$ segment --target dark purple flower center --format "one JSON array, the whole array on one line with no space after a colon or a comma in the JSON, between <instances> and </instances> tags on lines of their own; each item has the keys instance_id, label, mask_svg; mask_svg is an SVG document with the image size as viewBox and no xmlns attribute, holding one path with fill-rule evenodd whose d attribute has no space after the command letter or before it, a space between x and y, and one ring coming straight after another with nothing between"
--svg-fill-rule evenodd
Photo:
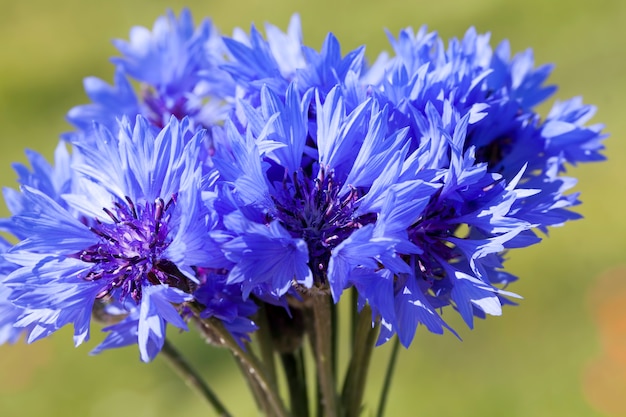
<instances>
[{"instance_id":1,"label":"dark purple flower center","mask_svg":"<svg viewBox=\"0 0 626 417\"><path fill-rule=\"evenodd\" d=\"M352 189L343 196L338 195L343 185L335 180L333 172L327 172L322 168L316 178L312 179L306 176L301 170L290 177L285 176L281 193L273 198L277 212L268 215L268 222L275 218L281 221L284 227L295 237L303 239L307 244L313 273L319 276L318 272L326 270L330 256L331 250L344 240L356 229L367 223L372 222L376 219L355 218L354 212L359 195L357 189Z\"/></svg>"},{"instance_id":2,"label":"dark purple flower center","mask_svg":"<svg viewBox=\"0 0 626 417\"><path fill-rule=\"evenodd\" d=\"M163 98L152 88L145 86L142 91L142 97L149 113L145 115L149 121L159 128L163 128L169 119L170 116L175 116L178 120L182 119L186 116L192 116L194 112L187 108L188 101L186 97L181 96L171 103L168 104L164 98Z\"/></svg>"},{"instance_id":3,"label":"dark purple flower center","mask_svg":"<svg viewBox=\"0 0 626 417\"><path fill-rule=\"evenodd\" d=\"M125 203L116 203L113 210L103 209L112 221L105 223L96 218L96 224L89 229L100 237L100 242L77 254L76 257L85 262L93 264L93 268L82 278L89 281L105 280L106 288L101 291L97 298L103 298L114 292L120 291L120 298L124 299L129 296L138 303L141 299L143 286L149 284L155 285L166 284L172 286L181 287L183 281L180 272L173 263L162 257L170 242L168 238L168 222L171 216L169 212L175 203L174 197L166 203L160 198L153 202L138 206L127 196Z\"/></svg>"},{"instance_id":4,"label":"dark purple flower center","mask_svg":"<svg viewBox=\"0 0 626 417\"><path fill-rule=\"evenodd\" d=\"M501 165L502 161L510 154L514 143L514 139L508 136L502 136L504 137L497 138L483 146L476 149L476 157L477 163L484 162L488 163L489 170L492 172L500 172L503 168Z\"/></svg>"}]
</instances>

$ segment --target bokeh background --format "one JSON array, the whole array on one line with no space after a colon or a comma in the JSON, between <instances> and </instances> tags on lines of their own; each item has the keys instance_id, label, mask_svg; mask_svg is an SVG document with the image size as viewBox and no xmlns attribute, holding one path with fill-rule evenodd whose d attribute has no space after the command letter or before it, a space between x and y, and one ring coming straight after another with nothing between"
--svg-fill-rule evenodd
<instances>
[{"instance_id":1,"label":"bokeh background","mask_svg":"<svg viewBox=\"0 0 626 417\"><path fill-rule=\"evenodd\" d=\"M427 25L445 38L461 37L469 26L492 33L492 46L508 37L515 52L533 47L537 64L553 62L557 66L549 81L560 86L556 97L564 99L579 95L599 108L593 122L603 122L610 137L606 142L608 162L572 168L569 173L578 178L583 203L578 209L586 218L551 230L550 237L534 247L509 253L508 269L522 278L510 288L524 297L519 307L506 308L504 316L478 322L475 330L467 331L451 311L444 316L461 332L462 343L451 335L435 336L420 329L411 349L402 351L388 406L388 416L508 416L590 416L626 416L626 108L626 2L622 0L525 0L442 0L430 1L262 0L227 1L123 0L93 1L77 0L0 0L0 186L16 186L11 162L24 162L24 148L36 149L50 158L59 134L70 129L63 119L69 107L87 102L80 80L92 74L111 82L113 69L107 58L116 54L109 39L126 38L132 25L150 26L168 8L190 7L197 21L208 15L225 35L234 28L269 22L285 29L292 13L300 12L306 44L319 49L326 32L333 31L341 41L344 53L365 43L369 59L388 47L383 28L396 34L402 27ZM137 348L128 348L91 357L88 353L102 337L95 328L89 345L73 349L70 328L32 345L0 346L0 416L166 417L213 415L200 398L189 392L160 357L148 365L139 362ZM227 353L205 346L191 333L173 335L175 343L190 356L237 417L257 415L253 402ZM389 351L385 345L376 351L368 389L369 407L363 415L372 415Z\"/></svg>"}]
</instances>

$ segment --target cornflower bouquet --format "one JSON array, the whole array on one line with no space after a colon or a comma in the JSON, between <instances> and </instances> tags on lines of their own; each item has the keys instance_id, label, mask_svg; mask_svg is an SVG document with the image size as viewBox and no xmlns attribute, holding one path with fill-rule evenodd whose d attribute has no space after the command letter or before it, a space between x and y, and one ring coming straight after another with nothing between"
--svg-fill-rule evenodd
<instances>
[{"instance_id":1,"label":"cornflower bouquet","mask_svg":"<svg viewBox=\"0 0 626 417\"><path fill-rule=\"evenodd\" d=\"M388 37L393 51L368 64L363 46L342 55L339 41L328 33L320 52L303 44L298 15L292 18L286 33L268 24L263 35L254 27L223 37L207 19L196 26L188 10L158 18L152 30L135 26L128 41L117 40L114 85L89 77L83 85L92 103L72 108L66 117L76 130L62 136L51 165L37 152L27 151L31 167L16 165L20 188L3 190L11 216L0 221L0 229L12 236L0 242L0 343L13 343L24 334L29 344L73 324L75 345L88 341L92 321L103 323L106 336L93 352L137 344L141 360L148 363L159 354L169 359L183 377L205 397L218 415L229 416L226 406L166 338L167 325L186 331L191 324L209 344L228 349L236 359L261 412L269 416L360 416L368 366L375 346L391 341L393 347L376 414L382 416L399 345L409 347L419 326L436 334L456 333L441 315L454 309L471 329L476 318L499 314L519 296L504 289L517 278L503 268L505 251L537 244L548 228L581 217L569 209L579 203L573 179L563 175L567 165L602 160L602 125L587 125L595 110L577 98L555 103L544 119L534 109L554 93L556 87L544 85L552 66L534 67L532 50L511 56L506 40L492 50L489 37L472 30L445 45L435 32L406 30ZM340 344L349 345L349 363L339 366L336 353ZM348 313L349 335L339 337L339 312Z\"/></svg>"}]
</instances>

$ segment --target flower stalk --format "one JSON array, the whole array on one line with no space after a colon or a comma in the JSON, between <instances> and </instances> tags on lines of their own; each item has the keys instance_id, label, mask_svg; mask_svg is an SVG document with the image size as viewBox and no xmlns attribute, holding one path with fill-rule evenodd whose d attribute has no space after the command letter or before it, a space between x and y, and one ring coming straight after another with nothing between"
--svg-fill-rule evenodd
<instances>
[{"instance_id":1,"label":"flower stalk","mask_svg":"<svg viewBox=\"0 0 626 417\"><path fill-rule=\"evenodd\" d=\"M334 376L333 363L332 328L328 324L332 322L331 317L331 300L329 295L324 293L317 293L311 296L312 314L312 325L311 340L317 371L317 380L320 393L320 400L319 409L323 409L323 415L326 417L340 417L340 411L336 388L336 381Z\"/></svg>"},{"instance_id":2,"label":"flower stalk","mask_svg":"<svg viewBox=\"0 0 626 417\"><path fill-rule=\"evenodd\" d=\"M370 362L378 333L378 323L372 325L371 310L369 306L365 306L358 315L357 323L355 328L354 343L342 391L342 402L345 413L345 417L357 417L360 415Z\"/></svg>"},{"instance_id":3,"label":"flower stalk","mask_svg":"<svg viewBox=\"0 0 626 417\"><path fill-rule=\"evenodd\" d=\"M273 386L277 386L276 364L275 357L275 350L271 332L272 329L268 320L267 311L267 306L262 306L256 316L259 328L257 332L257 341L261 355L262 362L267 372L269 383Z\"/></svg>"},{"instance_id":4,"label":"flower stalk","mask_svg":"<svg viewBox=\"0 0 626 417\"><path fill-rule=\"evenodd\" d=\"M388 364L386 370L385 375L381 389L381 392L377 410L376 417L384 417L386 404L387 403L388 395L390 390L394 372L395 372L397 359L400 346L400 341L396 338L392 343L392 349L390 355Z\"/></svg>"},{"instance_id":5,"label":"flower stalk","mask_svg":"<svg viewBox=\"0 0 626 417\"><path fill-rule=\"evenodd\" d=\"M278 387L273 383L264 367L257 359L252 352L243 348L224 327L220 320L212 319L199 320L200 325L199 328L211 338L217 337L218 343L228 349L238 362L243 375L249 382L257 400L266 410L266 415L274 417L289 417L290 415L286 409L279 395Z\"/></svg>"},{"instance_id":6,"label":"flower stalk","mask_svg":"<svg viewBox=\"0 0 626 417\"><path fill-rule=\"evenodd\" d=\"M309 403L306 374L306 368L303 349L300 348L293 352L289 352L281 353L281 359L289 392L291 411L293 417L309 417Z\"/></svg>"},{"instance_id":7,"label":"flower stalk","mask_svg":"<svg viewBox=\"0 0 626 417\"><path fill-rule=\"evenodd\" d=\"M204 398L213 408L217 416L222 417L233 417L225 406L209 386L168 339L165 339L161 353L164 358L186 384Z\"/></svg>"}]
</instances>

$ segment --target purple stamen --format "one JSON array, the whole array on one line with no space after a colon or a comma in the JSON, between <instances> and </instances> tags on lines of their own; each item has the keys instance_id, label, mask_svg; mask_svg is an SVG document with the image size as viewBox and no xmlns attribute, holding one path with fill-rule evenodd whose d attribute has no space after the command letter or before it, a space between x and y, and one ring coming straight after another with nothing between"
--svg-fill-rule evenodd
<instances>
[{"instance_id":1,"label":"purple stamen","mask_svg":"<svg viewBox=\"0 0 626 417\"><path fill-rule=\"evenodd\" d=\"M168 210L173 207L174 197L166 203L160 197L153 203L138 205L129 197L125 197L125 203L116 203L114 209L102 209L113 222L105 223L97 219L90 230L102 239L99 243L79 253L76 257L85 262L93 264L92 269L82 278L89 281L107 280L106 288L97 297L104 298L117 289L122 290L121 299L128 295L137 303L141 300L142 286L148 284L157 285L164 284L180 287L182 281L179 277L177 268L162 256L169 244L167 221L169 217Z\"/></svg>"},{"instance_id":2,"label":"purple stamen","mask_svg":"<svg viewBox=\"0 0 626 417\"><path fill-rule=\"evenodd\" d=\"M307 244L312 265L317 265L321 267L320 272L327 265L333 248L348 237L352 232L365 224L373 222L376 218L354 218L354 212L359 195L358 190L352 187L346 195L338 195L343 185L335 180L334 173L322 167L315 178L308 178L302 170L284 177L281 196L272 196L277 212L268 217L268 223L277 218L293 236L304 240Z\"/></svg>"}]
</instances>

